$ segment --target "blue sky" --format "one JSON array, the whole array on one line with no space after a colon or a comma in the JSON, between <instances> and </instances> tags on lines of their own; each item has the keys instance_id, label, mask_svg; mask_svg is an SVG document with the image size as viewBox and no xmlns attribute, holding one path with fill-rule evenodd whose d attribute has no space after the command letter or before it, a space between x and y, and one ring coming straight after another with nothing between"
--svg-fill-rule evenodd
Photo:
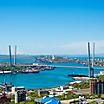
<instances>
[{"instance_id":1,"label":"blue sky","mask_svg":"<svg viewBox=\"0 0 104 104\"><path fill-rule=\"evenodd\" d=\"M102 0L0 0L0 54L8 54L8 45L11 44L13 48L15 44L16 45L17 45L19 54L86 54L87 52L87 43L88 41L97 43L96 44L96 52L97 54L102 53L104 53L104 1Z\"/></svg>"}]
</instances>

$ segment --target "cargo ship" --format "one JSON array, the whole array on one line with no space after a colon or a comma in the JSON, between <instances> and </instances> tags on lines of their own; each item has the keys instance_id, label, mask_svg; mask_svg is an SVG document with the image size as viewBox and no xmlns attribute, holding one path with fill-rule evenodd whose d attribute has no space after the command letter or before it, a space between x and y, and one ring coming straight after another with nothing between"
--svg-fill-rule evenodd
<instances>
[{"instance_id":1,"label":"cargo ship","mask_svg":"<svg viewBox=\"0 0 104 104\"><path fill-rule=\"evenodd\" d=\"M35 70L24 70L26 71L21 71L21 73L39 73L41 71Z\"/></svg>"}]
</instances>

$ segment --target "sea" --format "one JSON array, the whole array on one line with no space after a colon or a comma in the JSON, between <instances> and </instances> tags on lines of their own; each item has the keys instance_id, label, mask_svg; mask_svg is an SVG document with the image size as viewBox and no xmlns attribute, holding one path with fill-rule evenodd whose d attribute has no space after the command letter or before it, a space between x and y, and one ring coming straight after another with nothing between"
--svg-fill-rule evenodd
<instances>
[{"instance_id":1,"label":"sea","mask_svg":"<svg viewBox=\"0 0 104 104\"><path fill-rule=\"evenodd\" d=\"M81 74L88 75L88 71L87 67L86 69L70 68L55 68L54 70L50 70L40 71L39 73L35 73L25 74L21 73L10 75L12 74L0 75L0 83L4 83L4 82L8 83L12 83L15 86L23 86L27 89L38 89L51 88L61 86L68 84L69 84L69 83L74 81L73 78L68 76L68 74ZM36 57L38 56L22 55L24 56L19 55L21 56L17 56L17 63L22 64L31 64L35 62L35 57ZM73 62L66 62L64 63L51 63L51 65L73 66L83 66L83 65ZM0 55L0 63L10 62L9 61L9 56L4 55ZM99 70L95 68L94 73L97 74L101 71L103 70ZM84 56L83 58L85 58ZM12 60L13 62L13 59Z\"/></svg>"}]
</instances>

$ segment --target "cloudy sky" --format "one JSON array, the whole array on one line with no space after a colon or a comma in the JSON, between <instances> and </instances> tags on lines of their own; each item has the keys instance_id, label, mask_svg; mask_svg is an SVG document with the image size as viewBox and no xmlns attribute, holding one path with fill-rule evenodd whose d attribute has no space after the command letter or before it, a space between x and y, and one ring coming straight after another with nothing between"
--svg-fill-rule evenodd
<instances>
[{"instance_id":1,"label":"cloudy sky","mask_svg":"<svg viewBox=\"0 0 104 104\"><path fill-rule=\"evenodd\" d=\"M0 0L0 54L8 54L8 45L12 45L12 50L14 47L14 45L17 45L19 54L86 54L87 52L87 43L88 41L92 43L95 42L96 44L96 53L98 54L103 53L104 55L104 1L102 0Z\"/></svg>"}]
</instances>

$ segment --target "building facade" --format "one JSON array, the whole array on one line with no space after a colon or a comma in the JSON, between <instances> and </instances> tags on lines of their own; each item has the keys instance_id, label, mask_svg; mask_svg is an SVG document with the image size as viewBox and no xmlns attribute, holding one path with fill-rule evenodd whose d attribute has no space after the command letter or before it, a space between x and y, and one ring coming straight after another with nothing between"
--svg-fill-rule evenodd
<instances>
[{"instance_id":1,"label":"building facade","mask_svg":"<svg viewBox=\"0 0 104 104\"><path fill-rule=\"evenodd\" d=\"M21 91L17 91L15 94L15 103L20 103L18 102L26 101L26 91L24 90L19 90Z\"/></svg>"},{"instance_id":2,"label":"building facade","mask_svg":"<svg viewBox=\"0 0 104 104\"><path fill-rule=\"evenodd\" d=\"M91 94L104 94L104 81L99 80L95 78L92 78L90 81L90 90Z\"/></svg>"}]
</instances>

